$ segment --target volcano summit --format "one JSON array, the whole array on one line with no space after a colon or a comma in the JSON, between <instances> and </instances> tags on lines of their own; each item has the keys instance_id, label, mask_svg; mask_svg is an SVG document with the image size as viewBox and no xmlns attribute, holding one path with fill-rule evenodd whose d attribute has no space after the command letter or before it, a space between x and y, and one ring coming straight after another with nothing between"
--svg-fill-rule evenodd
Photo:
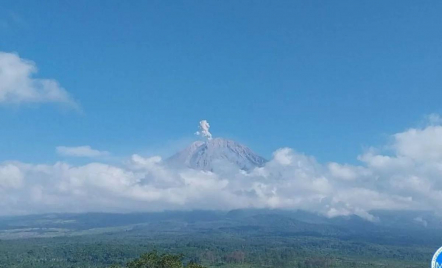
<instances>
[{"instance_id":1,"label":"volcano summit","mask_svg":"<svg viewBox=\"0 0 442 268\"><path fill-rule=\"evenodd\" d=\"M196 141L186 148L169 158L167 161L171 165L209 171L213 171L215 165L226 165L232 164L243 170L248 171L256 167L262 166L268 161L257 154L247 147L241 144L231 140L220 138L215 138L205 141Z\"/></svg>"}]
</instances>

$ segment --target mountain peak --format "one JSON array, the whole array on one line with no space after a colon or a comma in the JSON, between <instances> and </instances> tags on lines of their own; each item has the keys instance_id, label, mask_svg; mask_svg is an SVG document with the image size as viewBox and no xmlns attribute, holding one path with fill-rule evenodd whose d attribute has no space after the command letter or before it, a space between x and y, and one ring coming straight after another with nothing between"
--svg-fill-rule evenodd
<instances>
[{"instance_id":1,"label":"mountain peak","mask_svg":"<svg viewBox=\"0 0 442 268\"><path fill-rule=\"evenodd\" d=\"M213 171L216 164L217 165L225 165L232 164L243 170L248 171L256 167L262 166L268 161L254 152L249 148L239 143L232 140L220 138L214 138L204 141L196 141L189 145L188 147L174 155L167 160L168 163L175 166L182 166L200 170Z\"/></svg>"}]
</instances>

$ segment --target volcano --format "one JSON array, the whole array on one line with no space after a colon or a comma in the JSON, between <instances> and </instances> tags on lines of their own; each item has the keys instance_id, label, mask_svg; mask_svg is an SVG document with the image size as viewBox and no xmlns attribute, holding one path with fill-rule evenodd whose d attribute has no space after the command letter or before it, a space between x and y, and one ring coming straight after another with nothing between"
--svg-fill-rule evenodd
<instances>
[{"instance_id":1,"label":"volcano","mask_svg":"<svg viewBox=\"0 0 442 268\"><path fill-rule=\"evenodd\" d=\"M261 167L268 161L254 152L249 148L235 141L221 138L215 138L213 139L209 139L205 141L196 141L189 145L188 147L167 159L167 163L174 166L191 168L194 169L209 171L213 171L216 166L221 165L234 165L240 169L247 171L249 171L256 167Z\"/></svg>"}]
</instances>

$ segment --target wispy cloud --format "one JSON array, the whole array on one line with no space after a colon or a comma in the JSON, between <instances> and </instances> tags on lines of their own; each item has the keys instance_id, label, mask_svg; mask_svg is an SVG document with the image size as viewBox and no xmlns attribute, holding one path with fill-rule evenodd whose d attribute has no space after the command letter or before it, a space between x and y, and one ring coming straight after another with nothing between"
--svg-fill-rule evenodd
<instances>
[{"instance_id":1,"label":"wispy cloud","mask_svg":"<svg viewBox=\"0 0 442 268\"><path fill-rule=\"evenodd\" d=\"M27 27L27 23L21 15L11 10L1 10L0 13L0 30L3 29L14 29L18 27L18 28Z\"/></svg>"},{"instance_id":2,"label":"wispy cloud","mask_svg":"<svg viewBox=\"0 0 442 268\"><path fill-rule=\"evenodd\" d=\"M17 13L13 11L10 10L8 13L9 20L13 22L15 24L21 26L26 26L27 24L23 17Z\"/></svg>"},{"instance_id":3,"label":"wispy cloud","mask_svg":"<svg viewBox=\"0 0 442 268\"><path fill-rule=\"evenodd\" d=\"M13 53L0 52L0 104L47 103L57 103L80 111L80 106L73 99L67 91L54 79L46 79L34 78L33 75L37 72L37 68L34 62L20 58L17 54Z\"/></svg>"},{"instance_id":4,"label":"wispy cloud","mask_svg":"<svg viewBox=\"0 0 442 268\"><path fill-rule=\"evenodd\" d=\"M97 157L107 156L111 154L110 153L106 151L101 151L93 149L89 146L68 147L64 146L59 146L57 147L56 148L56 152L61 155L63 156L82 157L92 157L90 158Z\"/></svg>"},{"instance_id":5,"label":"wispy cloud","mask_svg":"<svg viewBox=\"0 0 442 268\"><path fill-rule=\"evenodd\" d=\"M439 114L433 113L426 116L425 115L425 120L428 125L441 125L442 123L442 118Z\"/></svg>"}]
</instances>

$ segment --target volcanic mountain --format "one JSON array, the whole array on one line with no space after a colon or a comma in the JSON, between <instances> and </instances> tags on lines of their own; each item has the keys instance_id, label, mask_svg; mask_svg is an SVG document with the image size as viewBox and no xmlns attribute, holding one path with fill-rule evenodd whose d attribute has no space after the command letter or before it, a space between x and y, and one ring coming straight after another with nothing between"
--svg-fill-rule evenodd
<instances>
[{"instance_id":1,"label":"volcanic mountain","mask_svg":"<svg viewBox=\"0 0 442 268\"><path fill-rule=\"evenodd\" d=\"M256 167L262 166L268 161L257 154L247 147L241 144L231 140L220 138L215 138L204 141L196 141L183 150L174 155L167 160L168 164L175 166L179 166L208 171L213 171L216 164L217 165L234 165L243 170L248 171Z\"/></svg>"}]
</instances>

